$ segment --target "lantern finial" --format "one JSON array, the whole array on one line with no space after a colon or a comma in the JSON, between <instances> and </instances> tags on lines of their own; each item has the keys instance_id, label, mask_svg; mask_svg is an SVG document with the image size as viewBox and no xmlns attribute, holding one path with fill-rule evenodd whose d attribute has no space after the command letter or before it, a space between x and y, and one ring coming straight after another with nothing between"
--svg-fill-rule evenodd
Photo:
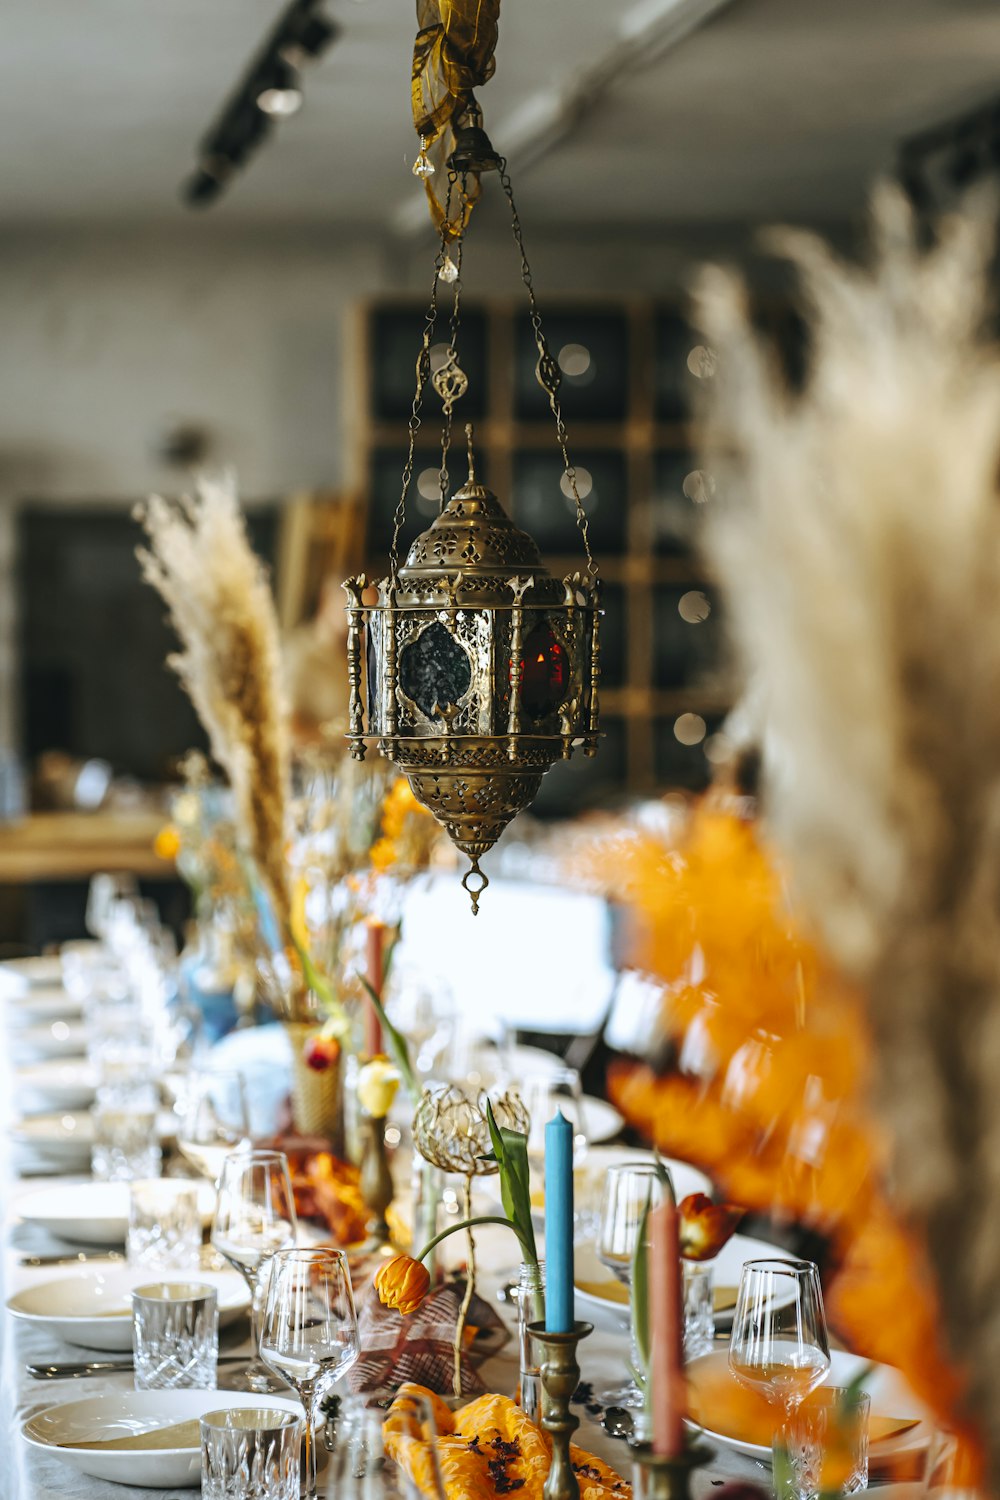
<instances>
[{"instance_id":1,"label":"lantern finial","mask_svg":"<svg viewBox=\"0 0 1000 1500\"><path fill-rule=\"evenodd\" d=\"M471 485L476 483L474 449L473 445L474 429L473 423L469 422L465 427L467 442L468 461L469 465L468 482Z\"/></svg>"}]
</instances>

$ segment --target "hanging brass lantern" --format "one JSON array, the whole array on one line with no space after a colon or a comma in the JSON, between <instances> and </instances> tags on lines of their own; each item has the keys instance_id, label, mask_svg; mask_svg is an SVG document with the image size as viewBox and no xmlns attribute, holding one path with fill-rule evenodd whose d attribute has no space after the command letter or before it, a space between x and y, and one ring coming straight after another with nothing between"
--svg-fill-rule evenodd
<instances>
[{"instance_id":1,"label":"hanging brass lantern","mask_svg":"<svg viewBox=\"0 0 1000 1500\"><path fill-rule=\"evenodd\" d=\"M475 913L488 880L478 864L515 815L532 803L546 770L578 749L592 757L599 742L599 584L558 400L559 370L544 339L505 162L493 152L471 98L456 132L458 147L449 160L448 201L420 354L401 500L396 512L388 576L374 584L362 574L345 582L349 622L350 741L354 757L364 758L366 735L407 777L416 796L437 818L472 863L463 880ZM472 427L467 425L469 471L466 483L450 497L447 467L454 405L469 385L458 359L462 250L469 198L468 173L497 168L510 209L538 352L537 377L549 399L586 556L586 569L559 580L547 571L534 540L512 522L495 494L476 479ZM416 539L402 567L398 561L398 540L414 464L414 446L428 377L442 401L441 509L431 526ZM441 283L453 287L451 335L445 359L431 378L430 348ZM474 164L462 150L463 132L475 131ZM367 676L367 726L362 698L362 655ZM450 211L455 188L461 193L458 217L452 222ZM376 603L363 601L367 590L377 589Z\"/></svg>"}]
</instances>

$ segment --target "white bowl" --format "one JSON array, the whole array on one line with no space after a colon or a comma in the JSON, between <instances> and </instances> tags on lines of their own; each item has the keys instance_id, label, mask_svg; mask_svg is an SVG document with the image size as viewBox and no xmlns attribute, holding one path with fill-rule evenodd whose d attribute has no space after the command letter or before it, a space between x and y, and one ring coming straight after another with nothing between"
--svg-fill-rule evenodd
<instances>
[{"instance_id":1,"label":"white bowl","mask_svg":"<svg viewBox=\"0 0 1000 1500\"><path fill-rule=\"evenodd\" d=\"M75 1166L89 1168L94 1137L93 1119L89 1112L64 1111L30 1116L11 1126L11 1138L16 1145L30 1149L38 1157L62 1164L67 1172ZM161 1111L157 1118L157 1137L162 1142L173 1137L176 1131L176 1119L169 1111Z\"/></svg>"},{"instance_id":2,"label":"white bowl","mask_svg":"<svg viewBox=\"0 0 1000 1500\"><path fill-rule=\"evenodd\" d=\"M127 1436L193 1420L215 1410L255 1408L286 1411L301 1416L301 1403L289 1397L211 1390L133 1392L100 1395L47 1408L26 1420L20 1430L27 1444L51 1458L57 1458L86 1475L124 1485L162 1489L197 1486L200 1482L201 1460L200 1443L171 1449L105 1451L75 1447L71 1444Z\"/></svg>"},{"instance_id":3,"label":"white bowl","mask_svg":"<svg viewBox=\"0 0 1000 1500\"><path fill-rule=\"evenodd\" d=\"M86 1057L88 1034L86 1026L80 1021L57 1020L47 1025L37 1025L17 1030L10 1035L9 1042L15 1060L27 1062L47 1058Z\"/></svg>"},{"instance_id":4,"label":"white bowl","mask_svg":"<svg viewBox=\"0 0 1000 1500\"><path fill-rule=\"evenodd\" d=\"M32 987L60 986L62 978L62 963L59 955L41 955L6 961L0 964L0 994L8 995L21 993Z\"/></svg>"},{"instance_id":5,"label":"white bowl","mask_svg":"<svg viewBox=\"0 0 1000 1500\"><path fill-rule=\"evenodd\" d=\"M41 1190L17 1201L17 1212L23 1222L33 1224L72 1244L103 1246L122 1246L126 1240L129 1212L129 1183L86 1182ZM215 1211L215 1187L204 1178L196 1181L203 1224L209 1223Z\"/></svg>"},{"instance_id":6,"label":"white bowl","mask_svg":"<svg viewBox=\"0 0 1000 1500\"><path fill-rule=\"evenodd\" d=\"M51 1109L70 1110L83 1110L93 1103L96 1097L97 1080L92 1066L87 1061L51 1059L17 1069L13 1078L13 1089L19 1099L36 1099Z\"/></svg>"},{"instance_id":7,"label":"white bowl","mask_svg":"<svg viewBox=\"0 0 1000 1500\"><path fill-rule=\"evenodd\" d=\"M5 1018L9 1027L17 1030L58 1020L79 1020L83 1014L82 1004L61 987L43 988L28 987L22 991L8 996L5 1008Z\"/></svg>"},{"instance_id":8,"label":"white bowl","mask_svg":"<svg viewBox=\"0 0 1000 1500\"><path fill-rule=\"evenodd\" d=\"M179 1281L211 1285L217 1289L220 1327L226 1327L249 1310L251 1298L246 1282L236 1272L183 1271L164 1273L145 1267L116 1267L88 1270L34 1284L11 1297L5 1305L11 1314L53 1334L75 1346L106 1352L124 1352L132 1349L132 1288L154 1282Z\"/></svg>"}]
</instances>

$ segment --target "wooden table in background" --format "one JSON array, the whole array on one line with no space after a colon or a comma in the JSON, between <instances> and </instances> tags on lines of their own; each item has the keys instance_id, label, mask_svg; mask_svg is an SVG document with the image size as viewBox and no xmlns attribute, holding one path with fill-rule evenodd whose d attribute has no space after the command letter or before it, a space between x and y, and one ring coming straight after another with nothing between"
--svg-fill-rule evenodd
<instances>
[{"instance_id":1,"label":"wooden table in background","mask_svg":"<svg viewBox=\"0 0 1000 1500\"><path fill-rule=\"evenodd\" d=\"M125 872L136 876L169 879L173 874L173 863L156 856L152 845L166 815L152 811L132 813L86 813L61 812L33 814L20 823L0 826L0 885L85 879L100 871Z\"/></svg>"}]
</instances>

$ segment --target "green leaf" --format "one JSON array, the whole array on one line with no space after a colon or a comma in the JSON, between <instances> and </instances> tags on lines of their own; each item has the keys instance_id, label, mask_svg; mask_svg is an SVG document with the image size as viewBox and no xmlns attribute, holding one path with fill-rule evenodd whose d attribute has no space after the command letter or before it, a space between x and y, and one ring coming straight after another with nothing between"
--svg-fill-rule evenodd
<instances>
[{"instance_id":1,"label":"green leaf","mask_svg":"<svg viewBox=\"0 0 1000 1500\"><path fill-rule=\"evenodd\" d=\"M505 1214L517 1231L524 1245L531 1247L533 1262L538 1263L531 1212L530 1191L530 1174L526 1134L498 1126L488 1097L486 1103L487 1119L493 1151L492 1156L499 1168L501 1198Z\"/></svg>"},{"instance_id":2,"label":"green leaf","mask_svg":"<svg viewBox=\"0 0 1000 1500\"><path fill-rule=\"evenodd\" d=\"M644 1389L650 1366L649 1302L647 1237L649 1216L651 1208L651 1191L649 1191L639 1224L632 1260L632 1288L631 1305L632 1323L636 1350L644 1378L643 1383Z\"/></svg>"},{"instance_id":3,"label":"green leaf","mask_svg":"<svg viewBox=\"0 0 1000 1500\"><path fill-rule=\"evenodd\" d=\"M671 1203L676 1207L677 1203L677 1198L671 1174L661 1158L658 1151L654 1151L654 1167L657 1178L663 1185Z\"/></svg>"},{"instance_id":4,"label":"green leaf","mask_svg":"<svg viewBox=\"0 0 1000 1500\"><path fill-rule=\"evenodd\" d=\"M389 1019L379 996L365 977L358 975L360 981L369 996L378 1017L389 1052L398 1069L413 1102L417 1103L421 1094L421 1087L410 1058L408 1045L405 1038Z\"/></svg>"}]
</instances>

